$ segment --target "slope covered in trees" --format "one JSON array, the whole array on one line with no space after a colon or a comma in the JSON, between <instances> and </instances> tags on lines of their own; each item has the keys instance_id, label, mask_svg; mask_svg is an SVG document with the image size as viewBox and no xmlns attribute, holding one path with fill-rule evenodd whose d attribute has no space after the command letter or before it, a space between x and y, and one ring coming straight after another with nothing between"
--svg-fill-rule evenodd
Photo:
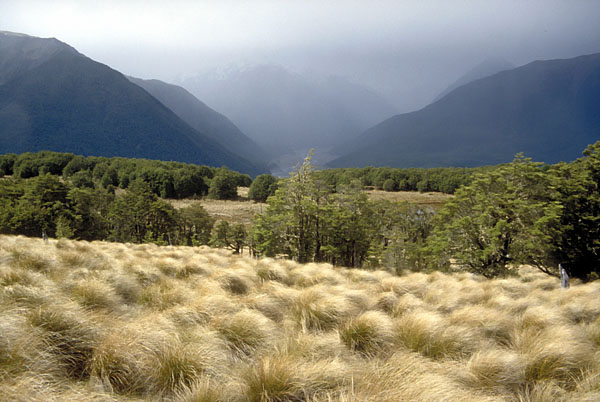
<instances>
[{"instance_id":1,"label":"slope covered in trees","mask_svg":"<svg viewBox=\"0 0 600 402\"><path fill-rule=\"evenodd\" d=\"M127 80L121 73L85 57L74 49L54 39L44 39L0 33L0 60L4 60L0 67L0 153L12 152L17 153L46 150L92 155L132 157L171 160L215 166L227 166L233 169L254 175L265 172L261 168L228 150L210 138L191 127L143 89Z\"/></svg>"}]
</instances>

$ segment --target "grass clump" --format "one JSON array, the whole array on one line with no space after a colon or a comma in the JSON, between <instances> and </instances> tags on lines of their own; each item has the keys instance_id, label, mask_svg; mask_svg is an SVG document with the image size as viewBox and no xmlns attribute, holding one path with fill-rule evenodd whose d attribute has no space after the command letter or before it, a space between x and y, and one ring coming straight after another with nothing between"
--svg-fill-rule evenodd
<instances>
[{"instance_id":1,"label":"grass clump","mask_svg":"<svg viewBox=\"0 0 600 402\"><path fill-rule=\"evenodd\" d=\"M191 345L186 345L175 339L162 343L158 345L150 351L148 360L145 364L146 383L150 390L161 395L168 394L190 387L199 380L205 369L205 358Z\"/></svg>"},{"instance_id":2,"label":"grass clump","mask_svg":"<svg viewBox=\"0 0 600 402\"><path fill-rule=\"evenodd\" d=\"M339 336L343 343L351 350L366 356L373 356L385 350L390 346L393 335L391 319L386 314L375 311L371 311L365 313L342 324L339 330Z\"/></svg>"},{"instance_id":3,"label":"grass clump","mask_svg":"<svg viewBox=\"0 0 600 402\"><path fill-rule=\"evenodd\" d=\"M410 350L421 353L423 355L435 359L439 359L447 357L455 357L467 352L468 345L475 346L469 332L455 327L449 327L437 313L425 311L415 311L403 315L394 322L394 337L396 342Z\"/></svg>"},{"instance_id":4,"label":"grass clump","mask_svg":"<svg viewBox=\"0 0 600 402\"><path fill-rule=\"evenodd\" d=\"M98 336L97 331L94 324L85 318L85 313L76 309L67 310L55 305L43 305L29 313L28 318L29 323L41 330L41 336L45 343L47 350L57 358L61 366L65 371L67 376L76 379L83 379L89 377L90 363Z\"/></svg>"},{"instance_id":5,"label":"grass clump","mask_svg":"<svg viewBox=\"0 0 600 402\"><path fill-rule=\"evenodd\" d=\"M351 306L344 297L328 294L320 287L311 287L301 291L292 303L291 310L292 317L303 331L311 330L322 331L327 331L336 328L340 322L350 314Z\"/></svg>"},{"instance_id":6,"label":"grass clump","mask_svg":"<svg viewBox=\"0 0 600 402\"><path fill-rule=\"evenodd\" d=\"M253 355L258 349L263 347L270 343L275 331L273 323L263 315L258 312L251 310L242 310L230 316L222 316L215 319L213 325L218 332L223 336L236 356L241 357L245 357Z\"/></svg>"},{"instance_id":7,"label":"grass clump","mask_svg":"<svg viewBox=\"0 0 600 402\"><path fill-rule=\"evenodd\" d=\"M92 308L117 309L118 303L113 290L106 282L95 279L88 279L76 282L71 290L71 294L82 306Z\"/></svg>"},{"instance_id":8,"label":"grass clump","mask_svg":"<svg viewBox=\"0 0 600 402\"><path fill-rule=\"evenodd\" d=\"M284 354L267 355L244 370L241 376L243 382L244 400L252 402L270 402L326 400L328 392L341 386L349 381L347 368L337 361L324 361L324 360L309 362L298 360Z\"/></svg>"}]
</instances>

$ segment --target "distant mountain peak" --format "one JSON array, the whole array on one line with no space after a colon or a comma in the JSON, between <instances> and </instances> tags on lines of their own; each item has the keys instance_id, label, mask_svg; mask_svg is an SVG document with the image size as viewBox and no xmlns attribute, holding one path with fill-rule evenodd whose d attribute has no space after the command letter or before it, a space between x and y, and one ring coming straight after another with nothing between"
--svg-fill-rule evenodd
<instances>
[{"instance_id":1,"label":"distant mountain peak","mask_svg":"<svg viewBox=\"0 0 600 402\"><path fill-rule=\"evenodd\" d=\"M509 70L516 66L506 60L499 57L488 57L460 77L436 97L433 102L437 101L455 89L470 82L490 76L502 71Z\"/></svg>"}]
</instances>

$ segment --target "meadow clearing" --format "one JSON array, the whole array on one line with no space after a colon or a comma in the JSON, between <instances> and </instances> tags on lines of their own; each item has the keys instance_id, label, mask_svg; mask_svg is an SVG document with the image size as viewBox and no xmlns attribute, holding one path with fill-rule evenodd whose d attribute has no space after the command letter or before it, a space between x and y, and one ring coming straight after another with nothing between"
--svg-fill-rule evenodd
<instances>
[{"instance_id":1,"label":"meadow clearing","mask_svg":"<svg viewBox=\"0 0 600 402\"><path fill-rule=\"evenodd\" d=\"M238 198L235 200L217 200L208 198L198 199L181 199L183 200L169 199L165 200L178 209L186 207L191 205L198 204L202 205L209 215L217 220L223 220L229 223L241 223L246 226L250 226L254 217L258 213L262 213L266 208L267 204L253 201L248 198L248 187L238 187ZM454 196L448 194L433 192L422 193L414 191L406 191L388 192L381 190L368 190L366 193L371 201L384 200L427 206L437 210L443 206L444 202Z\"/></svg>"},{"instance_id":2,"label":"meadow clearing","mask_svg":"<svg viewBox=\"0 0 600 402\"><path fill-rule=\"evenodd\" d=\"M574 280L570 289L561 289L559 280L523 266L519 277L489 280L467 273L410 273L398 277L385 271L350 270L323 264L298 264L289 260L253 259L219 249L55 240L46 241L17 236L0 236L0 400L12 401L426 401L600 401L600 281L584 284Z\"/></svg>"}]
</instances>

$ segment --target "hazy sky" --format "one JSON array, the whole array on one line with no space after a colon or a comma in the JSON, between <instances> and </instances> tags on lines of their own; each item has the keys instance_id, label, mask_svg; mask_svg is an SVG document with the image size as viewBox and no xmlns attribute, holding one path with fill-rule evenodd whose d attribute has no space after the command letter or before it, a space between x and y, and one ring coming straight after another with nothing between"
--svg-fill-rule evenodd
<instances>
[{"instance_id":1,"label":"hazy sky","mask_svg":"<svg viewBox=\"0 0 600 402\"><path fill-rule=\"evenodd\" d=\"M55 37L70 44L86 55L125 73L144 78L157 78L172 82L206 70L232 64L277 63L299 72L307 71L341 75L374 88L394 101L403 110L421 107L470 68L489 57L501 58L518 65L538 59L565 58L600 51L600 0L594 0L306 0L173 0L169 1L141 0L52 1L0 0L0 29L44 37Z\"/></svg>"}]
</instances>

